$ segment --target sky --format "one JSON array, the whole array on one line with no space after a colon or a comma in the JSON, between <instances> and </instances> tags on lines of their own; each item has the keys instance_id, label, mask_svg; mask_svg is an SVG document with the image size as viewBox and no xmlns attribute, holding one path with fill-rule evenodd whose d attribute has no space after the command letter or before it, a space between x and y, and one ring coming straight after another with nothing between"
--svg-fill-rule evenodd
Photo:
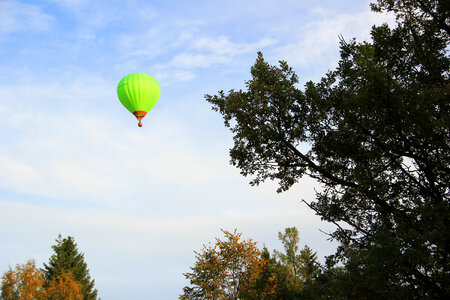
<instances>
[{"instance_id":1,"label":"sky","mask_svg":"<svg viewBox=\"0 0 450 300\"><path fill-rule=\"evenodd\" d=\"M308 80L318 81L327 71L335 68L339 59L339 34L346 39L369 40L372 24L393 23L393 17L370 12L369 1L355 0L294 1L290 0L140 1L54 0L30 1L0 0L0 273L33 257L39 267L50 258L58 234L74 237L84 257L101 299L176 299L188 283L183 276L195 262L194 252L222 237L221 229L242 232L244 239L251 238L261 247L283 250L277 235L287 227L298 227L301 247L307 245L317 252L321 262L337 248L321 231L330 232L335 227L320 220L301 200L312 201L318 186L312 179L303 178L286 193L276 194L277 183L269 181L255 188L229 162L228 150L233 146L232 135L224 126L222 118L204 99L205 94L244 88L259 50L272 65L285 59L299 76L301 86ZM161 96L155 107L144 119L142 128L137 127L137 121L120 103L116 94L117 84L123 76L136 72L149 73L161 84Z\"/></svg>"}]
</instances>

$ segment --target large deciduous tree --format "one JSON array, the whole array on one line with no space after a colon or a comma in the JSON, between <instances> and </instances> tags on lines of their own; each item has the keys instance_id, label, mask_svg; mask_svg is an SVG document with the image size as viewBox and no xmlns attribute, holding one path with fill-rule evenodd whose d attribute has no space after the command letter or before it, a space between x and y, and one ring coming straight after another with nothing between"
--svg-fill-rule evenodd
<instances>
[{"instance_id":1,"label":"large deciduous tree","mask_svg":"<svg viewBox=\"0 0 450 300\"><path fill-rule=\"evenodd\" d=\"M94 280L91 280L86 262L84 260L84 254L79 252L77 248L77 245L72 237L63 238L60 234L56 241L56 245L53 245L52 248L55 253L51 257L48 265L44 263L43 276L46 282L46 288L49 289L52 287L50 283L56 280L55 288L62 285L58 282L69 282L73 278L77 282L82 285L81 289L82 299L88 300L93 299L97 299L97 291L94 287Z\"/></svg>"},{"instance_id":2,"label":"large deciduous tree","mask_svg":"<svg viewBox=\"0 0 450 300\"><path fill-rule=\"evenodd\" d=\"M260 53L251 71L252 79L246 82L247 90L220 92L216 95L206 95L206 99L224 118L225 124L234 133L234 146L230 151L231 163L241 169L241 174L254 176L250 184L258 184L267 179L279 179L279 192L286 191L305 174L317 179L323 188L317 192L316 200L307 204L324 220L334 223L338 228L330 235L342 243L336 254L329 258L328 264L342 262L346 269L334 278L342 281L342 294L348 296L367 295L385 298L444 298L450 295L449 263L450 243L449 196L450 164L449 39L449 2L434 0L380 0L371 7L378 12L388 11L396 14L397 22L395 29L384 25L372 28L372 42L341 41L341 58L337 69L330 72L318 83L308 82L303 90L297 87L298 77L283 60L278 67L268 64Z\"/></svg>"}]
</instances>

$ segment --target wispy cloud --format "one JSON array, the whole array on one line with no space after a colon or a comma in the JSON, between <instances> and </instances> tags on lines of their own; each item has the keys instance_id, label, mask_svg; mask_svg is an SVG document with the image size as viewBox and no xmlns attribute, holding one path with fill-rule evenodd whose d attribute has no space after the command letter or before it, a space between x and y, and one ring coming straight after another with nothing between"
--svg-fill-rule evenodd
<instances>
[{"instance_id":1,"label":"wispy cloud","mask_svg":"<svg viewBox=\"0 0 450 300\"><path fill-rule=\"evenodd\" d=\"M197 21L168 23L156 24L150 28L142 31L130 32L117 36L115 45L120 53L116 68L123 70L132 70L145 63L150 63L154 72L167 83L173 84L177 82L189 81L196 78L198 70L219 65L229 68L239 65L239 61L249 53L254 53L263 48L275 44L276 40L272 38L262 38L255 42L237 42L225 35L215 37L202 32L203 22ZM151 62L156 60L161 61L156 64Z\"/></svg>"},{"instance_id":2,"label":"wispy cloud","mask_svg":"<svg viewBox=\"0 0 450 300\"><path fill-rule=\"evenodd\" d=\"M272 56L287 61L290 65L303 70L313 70L312 78L316 79L318 74L323 75L328 69L332 69L336 64L339 58L339 36L341 35L346 39L356 38L359 41L369 40L371 27L374 25L380 25L383 23L393 24L394 20L393 16L382 14L376 14L368 11L350 15L348 14L336 14L320 7L316 7L313 11L319 18L319 20L304 24L300 30L290 32L299 32L287 43L277 47L272 51Z\"/></svg>"},{"instance_id":3,"label":"wispy cloud","mask_svg":"<svg viewBox=\"0 0 450 300\"><path fill-rule=\"evenodd\" d=\"M20 2L10 0L0 1L0 36L6 34L23 31L42 31L48 30L51 28L54 18L50 15L45 13L42 8L36 5L20 3Z\"/></svg>"},{"instance_id":4,"label":"wispy cloud","mask_svg":"<svg viewBox=\"0 0 450 300\"><path fill-rule=\"evenodd\" d=\"M255 53L262 48L275 44L275 39L264 38L255 43L240 43L232 42L228 37L222 36L220 37L201 37L193 39L187 47L190 51L188 52L183 52L177 55L172 59L171 64L178 67L189 68L206 68L213 65L228 64L233 63L233 60L238 56L250 53Z\"/></svg>"}]
</instances>

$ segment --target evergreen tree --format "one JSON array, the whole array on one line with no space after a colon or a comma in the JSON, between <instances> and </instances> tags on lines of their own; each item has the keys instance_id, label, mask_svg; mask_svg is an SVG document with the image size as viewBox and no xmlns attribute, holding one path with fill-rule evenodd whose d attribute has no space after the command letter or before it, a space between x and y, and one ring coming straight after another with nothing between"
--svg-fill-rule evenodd
<instances>
[{"instance_id":1,"label":"evergreen tree","mask_svg":"<svg viewBox=\"0 0 450 300\"><path fill-rule=\"evenodd\" d=\"M56 281L64 274L68 273L72 274L74 279L82 285L82 291L83 299L86 300L97 299L97 291L94 287L94 280L91 280L87 266L84 260L84 254L79 252L77 248L77 245L72 237L68 237L63 239L61 235L59 235L55 245L51 247L55 252L51 257L48 265L44 263L43 276L46 282L46 288L49 288L48 283Z\"/></svg>"},{"instance_id":2,"label":"evergreen tree","mask_svg":"<svg viewBox=\"0 0 450 300\"><path fill-rule=\"evenodd\" d=\"M276 291L269 297L266 299L299 299L301 294L302 288L302 283L299 277L294 275L294 273L291 267L278 261L275 255L271 257L270 253L266 247L263 247L262 258L267 261L267 266L264 271L261 275L259 281L260 286L274 285Z\"/></svg>"},{"instance_id":3,"label":"evergreen tree","mask_svg":"<svg viewBox=\"0 0 450 300\"><path fill-rule=\"evenodd\" d=\"M299 257L299 275L302 280L305 284L312 284L315 278L319 275L321 270L320 265L317 260L317 252L313 252L312 249L306 245L300 252Z\"/></svg>"}]
</instances>

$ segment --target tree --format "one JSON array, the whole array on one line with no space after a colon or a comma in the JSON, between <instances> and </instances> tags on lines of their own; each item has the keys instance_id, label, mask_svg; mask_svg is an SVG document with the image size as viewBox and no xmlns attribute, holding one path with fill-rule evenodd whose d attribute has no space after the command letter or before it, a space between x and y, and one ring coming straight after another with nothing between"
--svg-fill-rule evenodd
<instances>
[{"instance_id":1,"label":"tree","mask_svg":"<svg viewBox=\"0 0 450 300\"><path fill-rule=\"evenodd\" d=\"M298 251L299 235L298 230L294 227L291 228L286 228L283 235L280 231L278 234L279 240L282 242L285 249L285 254L276 250L274 251L275 255L279 258L282 263L290 267L296 277L299 275L300 266L299 263L300 263Z\"/></svg>"},{"instance_id":2,"label":"tree","mask_svg":"<svg viewBox=\"0 0 450 300\"><path fill-rule=\"evenodd\" d=\"M1 289L1 299L5 299L9 300L18 299L18 295L17 286L18 284L15 272L9 266L9 271L5 272L2 276Z\"/></svg>"},{"instance_id":3,"label":"tree","mask_svg":"<svg viewBox=\"0 0 450 300\"><path fill-rule=\"evenodd\" d=\"M14 270L10 267L8 271L3 274L1 286L1 295L0 299L9 300L49 300L58 300L63 299L74 300L83 299L82 292L83 286L74 279L73 275L69 272L62 273L52 278L51 282L46 282L42 275L42 271L37 268L35 264L35 260L31 259L28 262L22 265L16 265L16 269Z\"/></svg>"},{"instance_id":4,"label":"tree","mask_svg":"<svg viewBox=\"0 0 450 300\"><path fill-rule=\"evenodd\" d=\"M300 252L299 257L299 275L302 280L305 284L310 284L314 283L315 278L319 275L321 270L320 265L317 260L317 252L313 253L312 249L306 245Z\"/></svg>"},{"instance_id":5,"label":"tree","mask_svg":"<svg viewBox=\"0 0 450 300\"><path fill-rule=\"evenodd\" d=\"M82 292L83 288L82 284L75 280L73 275L70 271L68 272L62 273L53 278L51 282L49 282L47 290L48 299L53 300L65 299L70 300L82 300L83 298Z\"/></svg>"},{"instance_id":6,"label":"tree","mask_svg":"<svg viewBox=\"0 0 450 300\"><path fill-rule=\"evenodd\" d=\"M39 269L36 268L34 259L31 259L23 265L17 264L15 271L9 266L9 271L5 272L2 277L1 290L1 299L8 300L32 300L46 299L46 293L43 287L44 283L44 280L41 275Z\"/></svg>"},{"instance_id":7,"label":"tree","mask_svg":"<svg viewBox=\"0 0 450 300\"><path fill-rule=\"evenodd\" d=\"M299 277L295 276L293 270L287 265L277 261L276 257L271 257L268 249L264 247L261 257L267 261L267 266L261 274L257 282L259 285L255 288L259 288L263 286L271 286L274 290L266 299L297 299L301 297L302 287L302 283Z\"/></svg>"},{"instance_id":8,"label":"tree","mask_svg":"<svg viewBox=\"0 0 450 300\"><path fill-rule=\"evenodd\" d=\"M191 268L192 272L183 274L193 286L183 288L184 294L180 296L180 299L235 299L242 298L242 294L251 295L257 298L254 293L250 288L266 266L265 260L260 258L261 252L256 246L256 242L254 242L250 239L246 240L241 240L241 233L233 232L222 230L225 236L225 240L216 239L216 243L213 247L204 245L202 251L196 254L196 261L195 266Z\"/></svg>"},{"instance_id":9,"label":"tree","mask_svg":"<svg viewBox=\"0 0 450 300\"><path fill-rule=\"evenodd\" d=\"M328 259L329 266L342 262L346 268L345 276L340 279L344 287L347 282L354 284L346 291L348 296L362 294L384 298L446 298L450 296L449 268L450 256L449 228L450 136L449 72L450 62L448 55L449 35L448 23L449 17L448 1L424 0L379 0L372 10L394 12L397 18L397 26L392 29L385 25L372 27L372 42L341 41L341 59L336 70L328 73L319 83L307 82L304 91L297 88L298 77L286 62L281 61L279 66L270 66L260 53L251 71L252 79L246 82L247 89L205 96L215 110L223 115L225 126L230 128L234 135L234 145L230 152L231 164L238 167L244 176L252 175L251 185L256 185L267 179L277 179L280 185L278 192L286 191L305 175L315 178L323 187L316 195L316 200L311 203L304 202L326 221L334 223L338 229L329 235L341 243L335 255Z\"/></svg>"},{"instance_id":10,"label":"tree","mask_svg":"<svg viewBox=\"0 0 450 300\"><path fill-rule=\"evenodd\" d=\"M94 280L91 280L87 266L84 260L84 254L78 252L77 246L72 237L68 237L63 239L61 235L59 235L55 245L51 247L55 252L51 257L48 265L44 263L43 276L46 282L45 287L49 290L53 281L56 286L61 286L60 281L67 282L71 282L69 280L72 274L75 281L82 285L81 292L84 300L93 299L97 299L97 291L94 287ZM71 275L67 275L66 273L70 273ZM73 283L75 287L77 285Z\"/></svg>"},{"instance_id":11,"label":"tree","mask_svg":"<svg viewBox=\"0 0 450 300\"><path fill-rule=\"evenodd\" d=\"M274 249L275 256L280 259L281 264L288 266L292 271L293 275L298 277L301 281L301 285L312 282L315 277L319 275L320 271L320 265L317 260L317 254L312 252L312 251L307 245L300 251L298 244L300 240L299 237L299 233L296 227L287 227L284 234L279 232L278 236L285 249L285 254Z\"/></svg>"}]
</instances>

